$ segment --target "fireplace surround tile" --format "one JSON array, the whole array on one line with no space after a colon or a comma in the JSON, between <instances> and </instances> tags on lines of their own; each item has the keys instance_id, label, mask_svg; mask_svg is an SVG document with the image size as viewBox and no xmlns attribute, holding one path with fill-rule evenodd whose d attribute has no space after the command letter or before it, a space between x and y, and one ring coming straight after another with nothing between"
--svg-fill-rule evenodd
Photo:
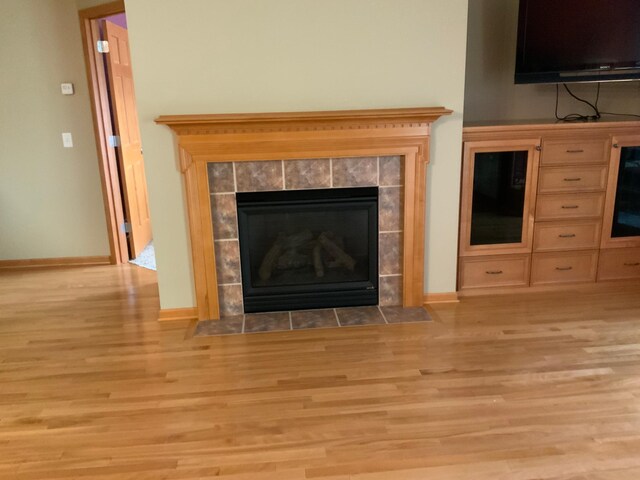
<instances>
[{"instance_id":1,"label":"fireplace surround tile","mask_svg":"<svg viewBox=\"0 0 640 480\"><path fill-rule=\"evenodd\" d=\"M238 237L237 224L237 212L235 194L213 194L211 197L211 206L214 236L214 239L220 240L227 239L234 239Z\"/></svg>"},{"instance_id":2,"label":"fireplace surround tile","mask_svg":"<svg viewBox=\"0 0 640 480\"><path fill-rule=\"evenodd\" d=\"M342 158L332 159L333 187L339 187L374 186L378 184L378 157L354 157L352 158Z\"/></svg>"},{"instance_id":3,"label":"fireplace surround tile","mask_svg":"<svg viewBox=\"0 0 640 480\"><path fill-rule=\"evenodd\" d=\"M244 314L243 303L242 288L240 284L234 284L232 285L219 285L218 291L220 306L220 312L221 316L228 316Z\"/></svg>"},{"instance_id":4,"label":"fireplace surround tile","mask_svg":"<svg viewBox=\"0 0 640 480\"><path fill-rule=\"evenodd\" d=\"M272 313L264 313L246 314L244 332L251 333L273 331L290 330L291 326L289 312L274 312Z\"/></svg>"},{"instance_id":5,"label":"fireplace surround tile","mask_svg":"<svg viewBox=\"0 0 640 480\"><path fill-rule=\"evenodd\" d=\"M321 309L319 310L293 311L291 313L292 326L294 330L298 329L321 328L339 327L334 309Z\"/></svg>"},{"instance_id":6,"label":"fireplace surround tile","mask_svg":"<svg viewBox=\"0 0 640 480\"><path fill-rule=\"evenodd\" d=\"M403 211L403 189L400 187L380 187L379 192L379 230L382 232L395 231L399 231L403 229L403 217L397 213Z\"/></svg>"},{"instance_id":7,"label":"fireplace surround tile","mask_svg":"<svg viewBox=\"0 0 640 480\"><path fill-rule=\"evenodd\" d=\"M385 321L378 307L371 306L369 307L361 307L337 308L336 311L341 326L354 326L367 325L384 324Z\"/></svg>"},{"instance_id":8,"label":"fireplace surround tile","mask_svg":"<svg viewBox=\"0 0 640 480\"><path fill-rule=\"evenodd\" d=\"M235 184L233 168L233 164L230 162L222 162L220 163L208 163L207 167L208 171L209 189L211 193L235 193Z\"/></svg>"},{"instance_id":9,"label":"fireplace surround tile","mask_svg":"<svg viewBox=\"0 0 640 480\"><path fill-rule=\"evenodd\" d=\"M237 162L235 166L237 190L239 192L245 192L275 190L283 190L283 164L281 160L277 161Z\"/></svg>"},{"instance_id":10,"label":"fireplace surround tile","mask_svg":"<svg viewBox=\"0 0 640 480\"><path fill-rule=\"evenodd\" d=\"M404 172L402 158L401 156L388 156L379 158L379 186L398 186L403 184L403 178Z\"/></svg>"},{"instance_id":11,"label":"fireplace surround tile","mask_svg":"<svg viewBox=\"0 0 640 480\"><path fill-rule=\"evenodd\" d=\"M301 159L281 161L252 161L212 163L208 165L215 247L216 267L219 284L219 303L222 316L244 313L241 284L241 273L237 240L238 234L235 192L244 191L320 188L338 188L350 185L360 186L379 185L379 275L379 305L402 305L402 277L384 277L384 275L397 275L402 273L403 221L403 190L404 174L403 156L355 157L331 159Z\"/></svg>"},{"instance_id":12,"label":"fireplace surround tile","mask_svg":"<svg viewBox=\"0 0 640 480\"><path fill-rule=\"evenodd\" d=\"M294 330L298 331L320 328L338 329L342 326L354 327L389 324L394 325L406 323L427 323L432 321L431 315L422 307L412 307L388 306L386 307L356 307L348 308L266 313L228 316L215 320L205 320L199 321L191 332L194 337L275 332ZM340 314L342 325L336 320ZM249 319L248 328L244 319ZM377 314L375 310L379 311L381 315ZM289 323L289 314L291 319Z\"/></svg>"},{"instance_id":13,"label":"fireplace surround tile","mask_svg":"<svg viewBox=\"0 0 640 480\"><path fill-rule=\"evenodd\" d=\"M403 241L401 232L393 232L389 233L379 233L379 271L381 275L385 275L402 274L402 243Z\"/></svg>"},{"instance_id":14,"label":"fireplace surround tile","mask_svg":"<svg viewBox=\"0 0 640 480\"><path fill-rule=\"evenodd\" d=\"M292 160L284 162L285 180L285 190L331 188L331 167L329 159L304 159L302 160Z\"/></svg>"},{"instance_id":15,"label":"fireplace surround tile","mask_svg":"<svg viewBox=\"0 0 640 480\"><path fill-rule=\"evenodd\" d=\"M198 323L194 332L194 336L203 336L222 335L239 334L243 332L244 315L235 315L233 316L223 317L219 320L207 320L198 322Z\"/></svg>"},{"instance_id":16,"label":"fireplace surround tile","mask_svg":"<svg viewBox=\"0 0 640 480\"><path fill-rule=\"evenodd\" d=\"M384 306L395 306L402 305L402 278L401 274L396 276L381 276L379 283L379 305Z\"/></svg>"},{"instance_id":17,"label":"fireplace surround tile","mask_svg":"<svg viewBox=\"0 0 640 480\"><path fill-rule=\"evenodd\" d=\"M432 321L431 317L425 309L421 307L386 306L380 308L388 324L390 324L420 322Z\"/></svg>"},{"instance_id":18,"label":"fireplace surround tile","mask_svg":"<svg viewBox=\"0 0 640 480\"><path fill-rule=\"evenodd\" d=\"M226 240L224 241L215 241L215 254L218 277L218 282L221 284L226 284L241 283L240 262L239 244L238 240Z\"/></svg>"}]
</instances>

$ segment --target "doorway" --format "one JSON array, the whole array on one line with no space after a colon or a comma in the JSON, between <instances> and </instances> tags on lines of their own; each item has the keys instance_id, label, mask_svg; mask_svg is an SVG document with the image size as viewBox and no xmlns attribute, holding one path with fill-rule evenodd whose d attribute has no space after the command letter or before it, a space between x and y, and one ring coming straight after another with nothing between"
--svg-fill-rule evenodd
<instances>
[{"instance_id":1,"label":"doorway","mask_svg":"<svg viewBox=\"0 0 640 480\"><path fill-rule=\"evenodd\" d=\"M129 261L155 270L155 255L153 249L143 151L141 145L130 54L125 10L122 0L79 11L87 72L92 105L93 116L110 248L111 264L121 264Z\"/></svg>"}]
</instances>

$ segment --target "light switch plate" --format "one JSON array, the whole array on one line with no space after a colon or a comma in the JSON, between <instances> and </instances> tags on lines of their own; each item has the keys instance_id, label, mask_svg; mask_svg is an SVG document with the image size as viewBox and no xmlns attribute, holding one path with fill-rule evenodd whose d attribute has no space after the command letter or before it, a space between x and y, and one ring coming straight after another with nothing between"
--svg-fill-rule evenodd
<instances>
[{"instance_id":1,"label":"light switch plate","mask_svg":"<svg viewBox=\"0 0 640 480\"><path fill-rule=\"evenodd\" d=\"M63 95L73 95L74 93L74 87L73 83L61 83L61 91Z\"/></svg>"},{"instance_id":2,"label":"light switch plate","mask_svg":"<svg viewBox=\"0 0 640 480\"><path fill-rule=\"evenodd\" d=\"M64 132L66 133L62 133L63 146L66 148L72 148L73 146L72 134L68 132Z\"/></svg>"}]
</instances>

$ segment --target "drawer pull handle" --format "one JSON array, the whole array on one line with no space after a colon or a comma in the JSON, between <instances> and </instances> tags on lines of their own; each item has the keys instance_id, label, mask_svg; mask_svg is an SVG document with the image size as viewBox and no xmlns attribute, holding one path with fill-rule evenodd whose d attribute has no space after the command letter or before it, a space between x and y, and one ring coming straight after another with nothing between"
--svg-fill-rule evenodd
<instances>
[{"instance_id":1,"label":"drawer pull handle","mask_svg":"<svg viewBox=\"0 0 640 480\"><path fill-rule=\"evenodd\" d=\"M625 262L624 265L627 266L640 266L640 262Z\"/></svg>"},{"instance_id":2,"label":"drawer pull handle","mask_svg":"<svg viewBox=\"0 0 640 480\"><path fill-rule=\"evenodd\" d=\"M585 151L582 149L567 149L567 153L582 153Z\"/></svg>"},{"instance_id":3,"label":"drawer pull handle","mask_svg":"<svg viewBox=\"0 0 640 480\"><path fill-rule=\"evenodd\" d=\"M561 271L567 271L572 270L572 267L570 266L566 267L556 267L556 270Z\"/></svg>"},{"instance_id":4,"label":"drawer pull handle","mask_svg":"<svg viewBox=\"0 0 640 480\"><path fill-rule=\"evenodd\" d=\"M491 275L503 274L502 273L504 272L501 270L498 270L494 271L487 271L484 273Z\"/></svg>"},{"instance_id":5,"label":"drawer pull handle","mask_svg":"<svg viewBox=\"0 0 640 480\"><path fill-rule=\"evenodd\" d=\"M571 182L580 181L581 179L581 177L575 177L571 178L564 178L564 181L567 182Z\"/></svg>"},{"instance_id":6,"label":"drawer pull handle","mask_svg":"<svg viewBox=\"0 0 640 480\"><path fill-rule=\"evenodd\" d=\"M562 205L561 208L564 209L578 209L579 207L579 205Z\"/></svg>"},{"instance_id":7,"label":"drawer pull handle","mask_svg":"<svg viewBox=\"0 0 640 480\"><path fill-rule=\"evenodd\" d=\"M576 234L572 234L574 233L570 234L559 234L558 237L561 238L572 238L576 237Z\"/></svg>"}]
</instances>

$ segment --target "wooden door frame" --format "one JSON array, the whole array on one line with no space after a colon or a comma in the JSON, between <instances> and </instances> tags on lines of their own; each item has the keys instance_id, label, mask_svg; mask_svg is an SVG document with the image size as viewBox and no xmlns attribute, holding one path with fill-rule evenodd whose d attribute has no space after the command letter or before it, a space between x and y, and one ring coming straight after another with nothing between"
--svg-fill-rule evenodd
<instances>
[{"instance_id":1,"label":"wooden door frame","mask_svg":"<svg viewBox=\"0 0 640 480\"><path fill-rule=\"evenodd\" d=\"M124 0L119 0L90 8L79 10L79 17L87 77L91 102L92 114L103 197L110 251L110 260L112 264L128 263L129 257L126 233L120 227L124 222L124 211L115 148L109 146L108 137L113 134L111 122L111 116L105 72L94 46L98 39L98 19L108 16L125 12Z\"/></svg>"}]
</instances>

